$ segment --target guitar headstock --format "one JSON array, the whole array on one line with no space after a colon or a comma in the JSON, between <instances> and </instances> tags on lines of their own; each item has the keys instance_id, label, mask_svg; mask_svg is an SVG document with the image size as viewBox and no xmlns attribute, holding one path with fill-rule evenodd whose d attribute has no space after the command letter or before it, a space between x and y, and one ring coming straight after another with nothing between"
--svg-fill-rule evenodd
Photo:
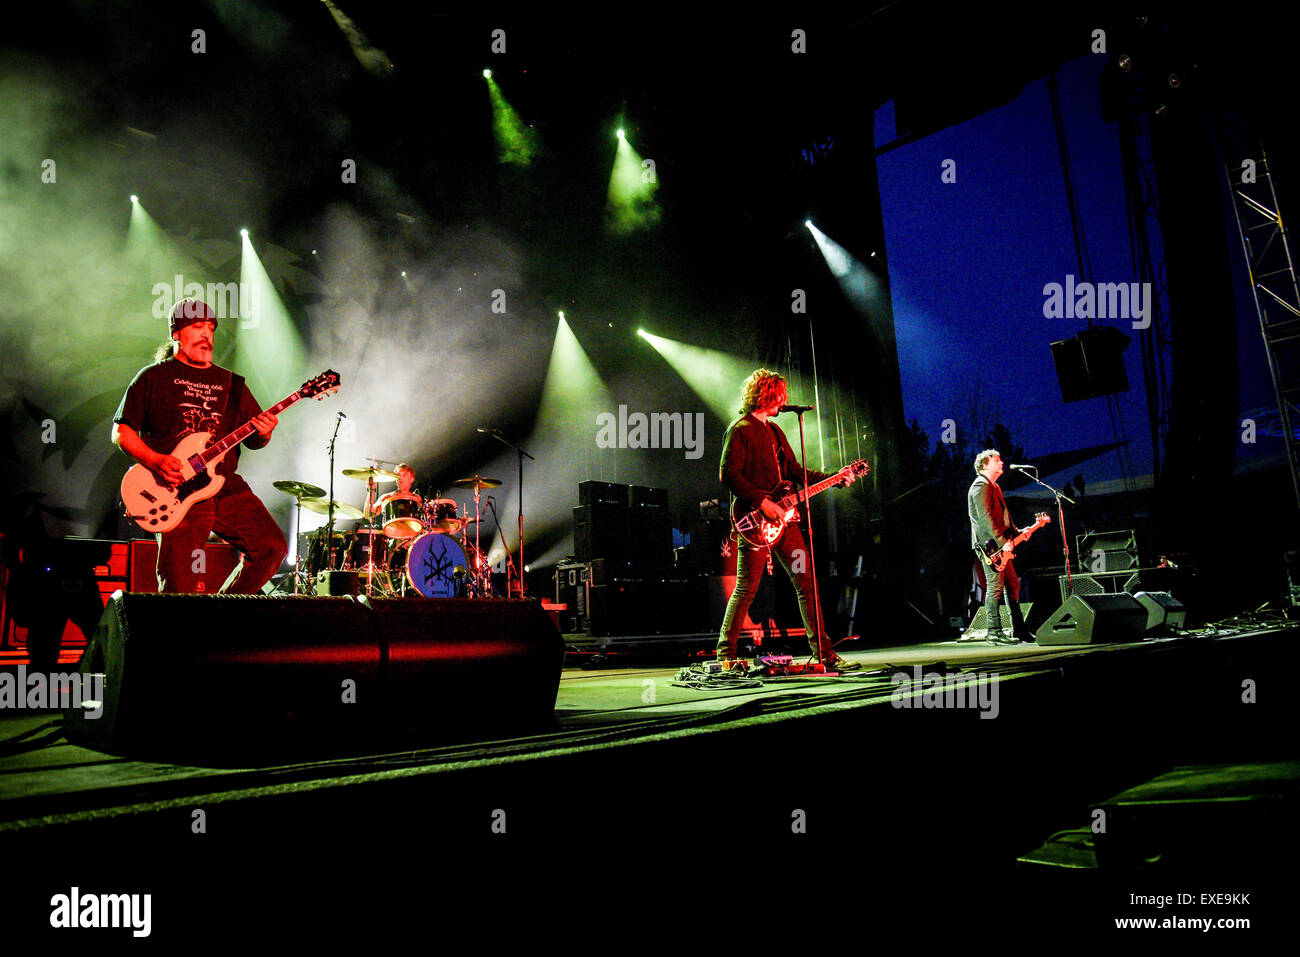
<instances>
[{"instance_id":1,"label":"guitar headstock","mask_svg":"<svg viewBox=\"0 0 1300 957\"><path fill-rule=\"evenodd\" d=\"M1049 514L1045 512L1038 512L1035 516L1035 524L1039 526L1045 525L1051 523L1051 518Z\"/></svg>"},{"instance_id":2,"label":"guitar headstock","mask_svg":"<svg viewBox=\"0 0 1300 957\"><path fill-rule=\"evenodd\" d=\"M341 384L341 378L338 373L332 370L326 370L303 384L298 392L304 398L315 397L322 400L329 394L337 391Z\"/></svg>"},{"instance_id":3,"label":"guitar headstock","mask_svg":"<svg viewBox=\"0 0 1300 957\"><path fill-rule=\"evenodd\" d=\"M870 465L864 460L858 460L844 467L840 470L845 476L851 480L855 480L867 474L870 470Z\"/></svg>"}]
</instances>

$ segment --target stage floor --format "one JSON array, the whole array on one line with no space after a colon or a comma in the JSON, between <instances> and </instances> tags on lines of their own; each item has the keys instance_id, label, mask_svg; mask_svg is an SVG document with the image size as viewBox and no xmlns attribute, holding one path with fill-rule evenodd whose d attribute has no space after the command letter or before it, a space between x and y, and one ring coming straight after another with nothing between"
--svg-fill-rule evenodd
<instances>
[{"instance_id":1,"label":"stage floor","mask_svg":"<svg viewBox=\"0 0 1300 957\"><path fill-rule=\"evenodd\" d=\"M1176 652L1188 639L1168 638L1129 644L1042 647L1032 644L1005 646L950 641L844 653L845 658L863 664L863 671L840 675L765 677L747 687L682 687L676 680L683 668L702 659L686 657L674 664L640 664L607 657L599 668L565 667L560 679L552 727L524 735L483 737L469 729L430 738L414 733L343 736L327 741L309 733L275 749L232 747L152 761L106 754L67 742L58 713L49 711L0 712L0 836L9 831L234 798L251 799L289 786L298 791L376 781L388 774L409 775L628 741L689 729L700 731L735 720L766 720L810 714L829 708L897 707L898 669L917 681L924 675L945 672L968 685L973 708L975 683L996 678L1000 684L1058 673L1067 663L1088 660L1101 665L1093 673L1105 674L1107 658L1120 662L1127 653Z\"/></svg>"}]
</instances>

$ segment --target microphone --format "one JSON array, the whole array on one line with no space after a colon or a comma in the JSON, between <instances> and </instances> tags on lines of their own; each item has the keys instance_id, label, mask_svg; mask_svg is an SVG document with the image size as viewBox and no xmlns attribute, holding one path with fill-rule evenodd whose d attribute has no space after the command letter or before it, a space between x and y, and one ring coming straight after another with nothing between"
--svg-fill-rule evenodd
<instances>
[{"instance_id":1,"label":"microphone","mask_svg":"<svg viewBox=\"0 0 1300 957\"><path fill-rule=\"evenodd\" d=\"M809 405L793 405L787 404L780 407L779 411L784 412L797 413L811 411L815 409L815 406Z\"/></svg>"},{"instance_id":2,"label":"microphone","mask_svg":"<svg viewBox=\"0 0 1300 957\"><path fill-rule=\"evenodd\" d=\"M1020 470L1031 469L1035 469L1036 467L1032 465L1020 464L1011 464L1006 467L1011 469Z\"/></svg>"}]
</instances>

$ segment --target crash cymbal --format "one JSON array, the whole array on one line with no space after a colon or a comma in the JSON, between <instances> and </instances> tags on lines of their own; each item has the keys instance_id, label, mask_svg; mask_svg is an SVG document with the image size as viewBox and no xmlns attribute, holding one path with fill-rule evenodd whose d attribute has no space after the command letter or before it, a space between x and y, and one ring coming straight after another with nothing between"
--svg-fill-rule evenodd
<instances>
[{"instance_id":1,"label":"crash cymbal","mask_svg":"<svg viewBox=\"0 0 1300 957\"><path fill-rule=\"evenodd\" d=\"M305 498L319 498L325 495L325 490L307 483L288 480L282 480L272 483L275 488L295 497Z\"/></svg>"},{"instance_id":2,"label":"crash cymbal","mask_svg":"<svg viewBox=\"0 0 1300 957\"><path fill-rule=\"evenodd\" d=\"M502 481L476 475L468 479L458 480L450 483L452 487L467 489L484 489L502 486Z\"/></svg>"},{"instance_id":3,"label":"crash cymbal","mask_svg":"<svg viewBox=\"0 0 1300 957\"><path fill-rule=\"evenodd\" d=\"M369 467L365 468L346 468L342 470L342 475L346 477L362 480L367 480L371 478L382 479L386 481L395 481L398 477L396 473L376 467Z\"/></svg>"},{"instance_id":4,"label":"crash cymbal","mask_svg":"<svg viewBox=\"0 0 1300 957\"><path fill-rule=\"evenodd\" d=\"M360 519L363 515L362 509L336 500L334 504L334 514L336 518L351 519ZM329 500L319 497L302 500L301 504L303 508L316 513L328 515L329 511Z\"/></svg>"}]
</instances>

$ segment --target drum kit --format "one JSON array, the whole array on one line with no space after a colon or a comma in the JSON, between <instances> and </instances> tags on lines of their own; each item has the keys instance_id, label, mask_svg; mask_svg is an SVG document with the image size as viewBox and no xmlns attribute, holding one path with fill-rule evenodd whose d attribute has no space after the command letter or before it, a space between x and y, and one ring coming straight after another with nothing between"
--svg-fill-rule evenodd
<instances>
[{"instance_id":1,"label":"drum kit","mask_svg":"<svg viewBox=\"0 0 1300 957\"><path fill-rule=\"evenodd\" d=\"M474 491L474 515L462 515L455 499L437 497L424 500L413 492L398 490L377 499L377 483L398 481L399 475L374 463L367 467L342 469L343 477L367 481L367 499L364 509L337 500L332 503L334 518L360 522L353 530L328 533L326 527L307 534L306 555L300 547L295 569L295 594L312 593L317 578L326 571L355 571L367 595L377 597L484 598L494 596L490 562L478 539L482 518L481 490L501 486L501 481L476 475L450 484L455 488ZM332 506L324 490L307 483L287 480L273 482L275 488L295 497L301 526L301 509L328 515Z\"/></svg>"}]
</instances>

